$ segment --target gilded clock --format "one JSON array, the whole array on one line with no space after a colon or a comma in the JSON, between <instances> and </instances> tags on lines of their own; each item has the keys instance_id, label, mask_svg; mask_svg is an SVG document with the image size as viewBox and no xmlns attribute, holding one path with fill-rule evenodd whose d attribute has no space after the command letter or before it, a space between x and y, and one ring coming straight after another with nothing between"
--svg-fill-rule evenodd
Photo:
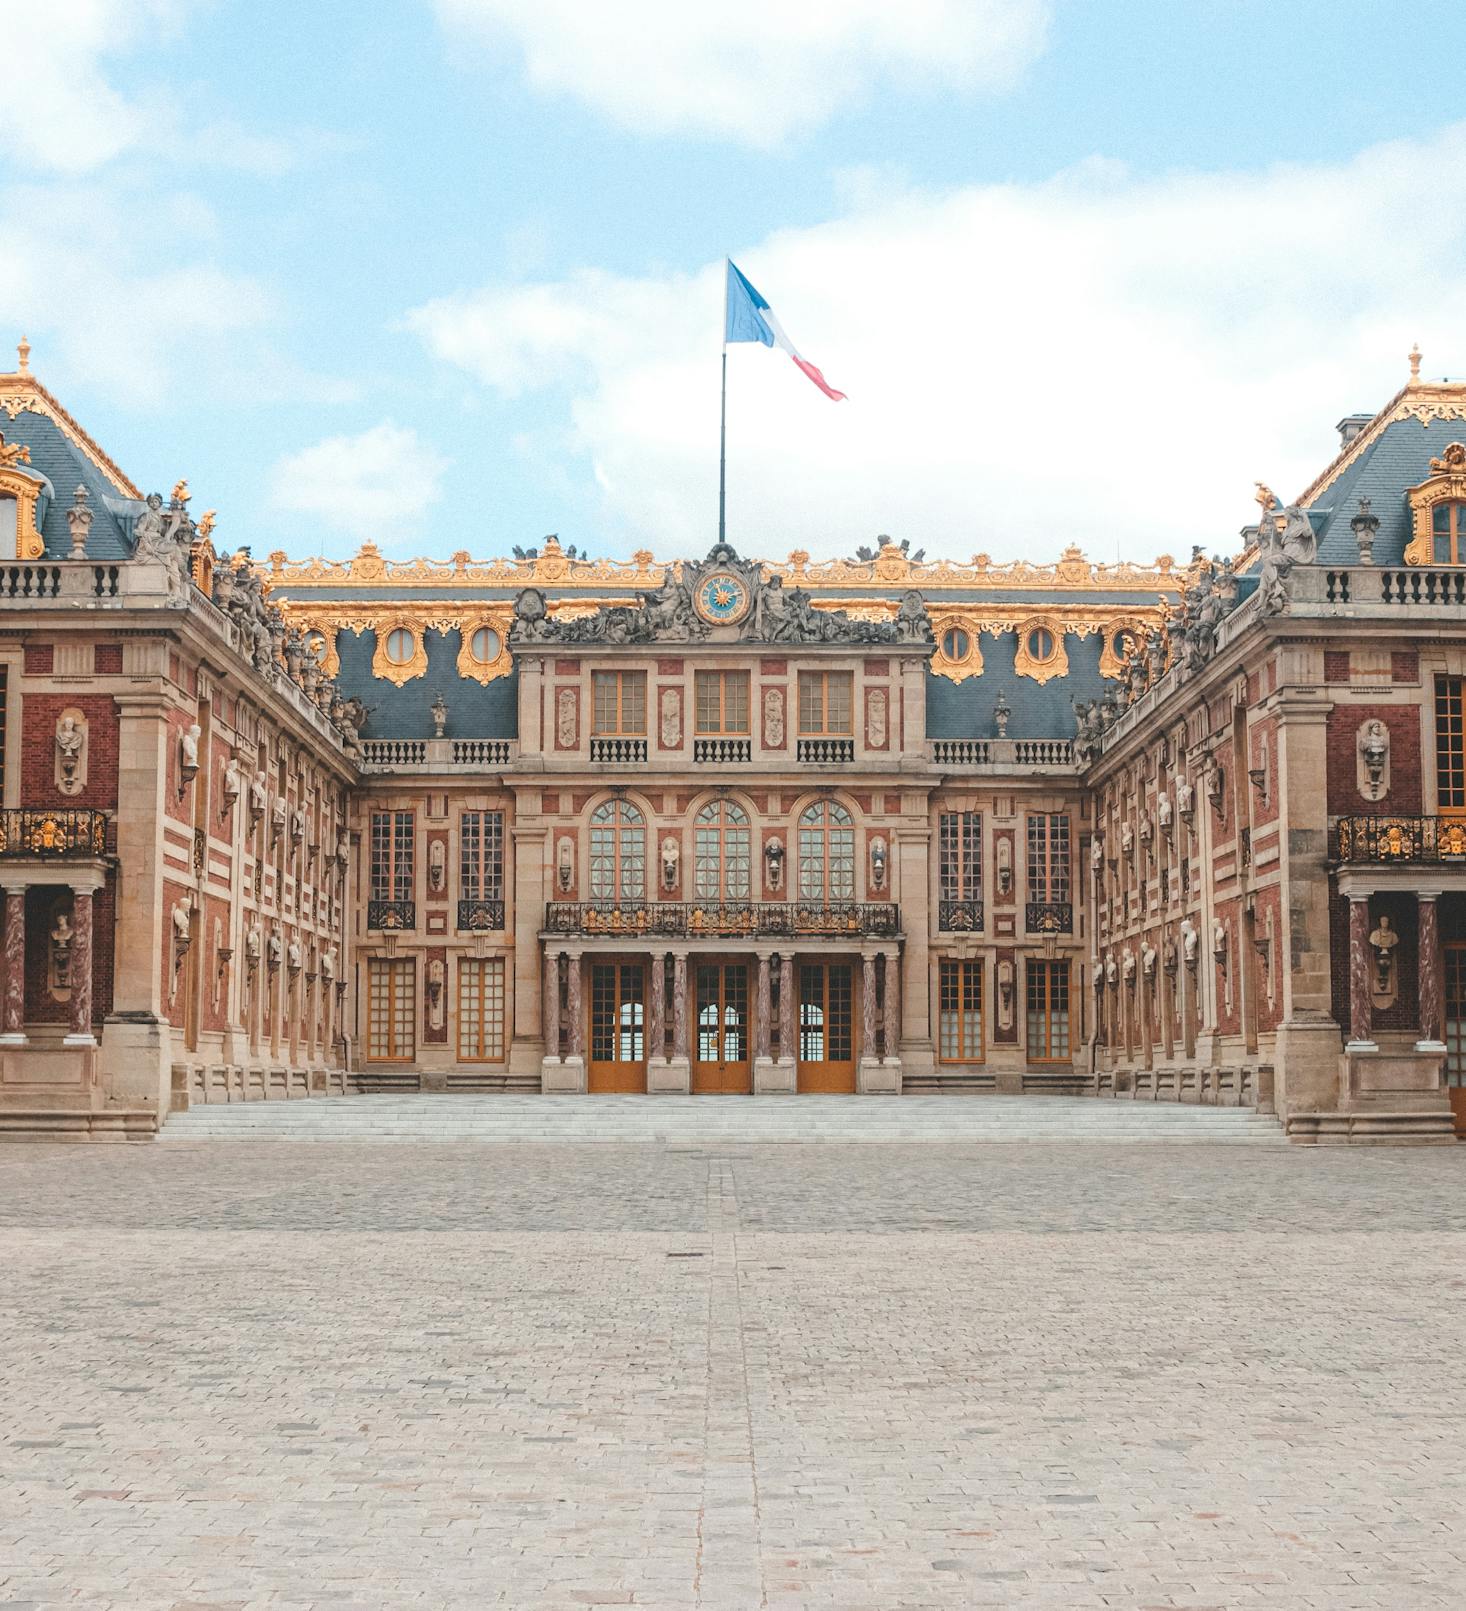
<instances>
[{"instance_id":1,"label":"gilded clock","mask_svg":"<svg viewBox=\"0 0 1466 1611\"><path fill-rule=\"evenodd\" d=\"M749 590L742 578L732 572L720 570L707 575L697 584L694 594L694 605L700 617L714 625L735 624L743 618L749 608L750 600Z\"/></svg>"}]
</instances>

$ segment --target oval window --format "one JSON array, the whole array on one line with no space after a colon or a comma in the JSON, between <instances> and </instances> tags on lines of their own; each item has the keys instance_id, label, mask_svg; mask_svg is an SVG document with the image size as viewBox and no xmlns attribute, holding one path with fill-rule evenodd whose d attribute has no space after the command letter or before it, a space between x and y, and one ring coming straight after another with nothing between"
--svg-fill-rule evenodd
<instances>
[{"instance_id":1,"label":"oval window","mask_svg":"<svg viewBox=\"0 0 1466 1611\"><path fill-rule=\"evenodd\" d=\"M498 633L490 627L480 627L473 632L470 642L470 651L473 658L480 663L487 664L491 663L499 657L501 649L501 641Z\"/></svg>"},{"instance_id":2,"label":"oval window","mask_svg":"<svg viewBox=\"0 0 1466 1611\"><path fill-rule=\"evenodd\" d=\"M949 661L958 662L966 659L970 650L970 640L967 632L959 628L952 628L945 633L942 642L942 653Z\"/></svg>"},{"instance_id":3,"label":"oval window","mask_svg":"<svg viewBox=\"0 0 1466 1611\"><path fill-rule=\"evenodd\" d=\"M386 657L391 664L404 665L411 661L415 650L415 642L413 632L403 628L397 628L389 632L386 643Z\"/></svg>"},{"instance_id":4,"label":"oval window","mask_svg":"<svg viewBox=\"0 0 1466 1611\"><path fill-rule=\"evenodd\" d=\"M1029 656L1036 661L1045 661L1052 657L1055 651L1055 642L1053 634L1045 627L1037 627L1030 632L1027 643Z\"/></svg>"}]
</instances>

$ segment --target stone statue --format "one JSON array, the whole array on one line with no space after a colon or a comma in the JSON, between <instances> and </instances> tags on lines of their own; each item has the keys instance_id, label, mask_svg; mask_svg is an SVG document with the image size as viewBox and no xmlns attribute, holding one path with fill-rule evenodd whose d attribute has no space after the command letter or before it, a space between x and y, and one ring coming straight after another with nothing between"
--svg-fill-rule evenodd
<instances>
[{"instance_id":1,"label":"stone statue","mask_svg":"<svg viewBox=\"0 0 1466 1611\"><path fill-rule=\"evenodd\" d=\"M1162 793L1157 799L1157 813L1159 825L1163 834L1169 837L1171 833L1173 824L1173 807L1169 794Z\"/></svg>"},{"instance_id":2,"label":"stone statue","mask_svg":"<svg viewBox=\"0 0 1466 1611\"><path fill-rule=\"evenodd\" d=\"M1219 918L1213 925L1213 955L1218 965L1225 971L1228 952L1228 934L1226 926Z\"/></svg>"},{"instance_id":3,"label":"stone statue","mask_svg":"<svg viewBox=\"0 0 1466 1611\"><path fill-rule=\"evenodd\" d=\"M55 738L57 765L57 784L63 794L72 795L80 792L83 785L82 763L86 734L86 729L69 710L58 721Z\"/></svg>"},{"instance_id":4,"label":"stone statue","mask_svg":"<svg viewBox=\"0 0 1466 1611\"><path fill-rule=\"evenodd\" d=\"M298 940L292 939L288 946L286 956L288 971L293 974L300 972L303 964L303 955L302 948Z\"/></svg>"},{"instance_id":5,"label":"stone statue","mask_svg":"<svg viewBox=\"0 0 1466 1611\"><path fill-rule=\"evenodd\" d=\"M1104 982L1104 964L1097 959L1093 965L1091 978L1092 988L1097 992L1102 990Z\"/></svg>"},{"instance_id":6,"label":"stone statue","mask_svg":"<svg viewBox=\"0 0 1466 1611\"><path fill-rule=\"evenodd\" d=\"M886 881L887 861L887 848L885 839L878 835L871 840L870 850L872 887L877 890L883 889Z\"/></svg>"},{"instance_id":7,"label":"stone statue","mask_svg":"<svg viewBox=\"0 0 1466 1611\"><path fill-rule=\"evenodd\" d=\"M895 641L905 643L935 643L935 637L922 595L916 589L909 589L903 595L896 618Z\"/></svg>"},{"instance_id":8,"label":"stone statue","mask_svg":"<svg viewBox=\"0 0 1466 1611\"><path fill-rule=\"evenodd\" d=\"M560 891L565 894L572 888L574 876L573 850L571 840L562 836L557 845L557 875Z\"/></svg>"},{"instance_id":9,"label":"stone statue","mask_svg":"<svg viewBox=\"0 0 1466 1611\"><path fill-rule=\"evenodd\" d=\"M1394 951L1399 942L1399 933L1395 931L1388 914L1382 914L1376 928L1369 934L1369 942L1374 952L1376 969L1375 993L1384 996L1393 994Z\"/></svg>"},{"instance_id":10,"label":"stone statue","mask_svg":"<svg viewBox=\"0 0 1466 1611\"><path fill-rule=\"evenodd\" d=\"M1260 571L1258 588L1261 614L1274 615L1286 609L1290 593L1290 575L1298 564L1313 564L1317 553L1317 539L1308 516L1296 505L1289 506L1278 516L1274 496L1263 487L1258 495L1264 511L1259 527Z\"/></svg>"},{"instance_id":11,"label":"stone statue","mask_svg":"<svg viewBox=\"0 0 1466 1611\"><path fill-rule=\"evenodd\" d=\"M249 808L251 825L257 822L264 814L267 808L267 786L264 774L260 772L251 779L250 786Z\"/></svg>"},{"instance_id":12,"label":"stone statue","mask_svg":"<svg viewBox=\"0 0 1466 1611\"><path fill-rule=\"evenodd\" d=\"M440 739L444 736L448 714L448 709L441 692L438 692L430 708L430 712L434 728L434 737Z\"/></svg>"},{"instance_id":13,"label":"stone statue","mask_svg":"<svg viewBox=\"0 0 1466 1611\"><path fill-rule=\"evenodd\" d=\"M1148 940L1142 943L1141 958L1141 965L1144 978L1148 981L1154 981L1157 959L1157 952Z\"/></svg>"},{"instance_id":14,"label":"stone statue","mask_svg":"<svg viewBox=\"0 0 1466 1611\"><path fill-rule=\"evenodd\" d=\"M323 980L329 984L334 980L336 972L336 954L333 947L322 954L320 961L320 973Z\"/></svg>"},{"instance_id":15,"label":"stone statue","mask_svg":"<svg viewBox=\"0 0 1466 1611\"><path fill-rule=\"evenodd\" d=\"M144 509L135 519L133 528L134 542L134 559L162 561L167 557L162 545L167 523L163 511L163 500L161 494L155 492L146 496Z\"/></svg>"},{"instance_id":16,"label":"stone statue","mask_svg":"<svg viewBox=\"0 0 1466 1611\"><path fill-rule=\"evenodd\" d=\"M441 892L446 882L446 846L443 840L435 838L429 844L428 864L430 888L435 892Z\"/></svg>"},{"instance_id":17,"label":"stone statue","mask_svg":"<svg viewBox=\"0 0 1466 1611\"><path fill-rule=\"evenodd\" d=\"M179 748L181 781L185 787L194 780L199 770L199 746L201 738L201 726L196 722L180 735Z\"/></svg>"},{"instance_id":18,"label":"stone statue","mask_svg":"<svg viewBox=\"0 0 1466 1611\"><path fill-rule=\"evenodd\" d=\"M268 965L271 970L277 970L281 963L283 955L283 942L279 930L271 930L267 940L267 957Z\"/></svg>"},{"instance_id":19,"label":"stone statue","mask_svg":"<svg viewBox=\"0 0 1466 1611\"><path fill-rule=\"evenodd\" d=\"M1187 967L1194 969L1198 961L1199 933L1189 918L1183 918L1180 927L1184 960Z\"/></svg>"},{"instance_id":20,"label":"stone statue","mask_svg":"<svg viewBox=\"0 0 1466 1611\"><path fill-rule=\"evenodd\" d=\"M663 839L661 847L661 861L663 888L669 892L676 889L680 860L680 847L677 840L669 835Z\"/></svg>"},{"instance_id":21,"label":"stone statue","mask_svg":"<svg viewBox=\"0 0 1466 1611\"><path fill-rule=\"evenodd\" d=\"M1366 791L1370 799L1377 799L1387 791L1381 786L1389 756L1389 731L1381 720L1374 718L1365 722L1359 734L1358 745L1360 759L1367 778Z\"/></svg>"},{"instance_id":22,"label":"stone statue","mask_svg":"<svg viewBox=\"0 0 1466 1611\"><path fill-rule=\"evenodd\" d=\"M1103 836L1097 832L1091 840L1089 856L1091 868L1096 875L1102 873L1104 861Z\"/></svg>"},{"instance_id":23,"label":"stone statue","mask_svg":"<svg viewBox=\"0 0 1466 1611\"><path fill-rule=\"evenodd\" d=\"M66 511L71 543L71 559L79 561L86 559L88 534L94 517L89 504L89 494L84 484L78 484L73 494L72 504Z\"/></svg>"},{"instance_id":24,"label":"stone statue","mask_svg":"<svg viewBox=\"0 0 1466 1611\"><path fill-rule=\"evenodd\" d=\"M994 719L996 736L1000 738L1006 737L1008 725L1011 717L1011 707L1001 691L997 695L994 707Z\"/></svg>"},{"instance_id":25,"label":"stone statue","mask_svg":"<svg viewBox=\"0 0 1466 1611\"><path fill-rule=\"evenodd\" d=\"M1190 821L1194 813L1194 787L1186 778L1180 778L1176 786L1176 799L1177 811L1184 821Z\"/></svg>"},{"instance_id":26,"label":"stone statue","mask_svg":"<svg viewBox=\"0 0 1466 1611\"><path fill-rule=\"evenodd\" d=\"M1116 986L1118 970L1114 955L1110 953L1107 958L1105 968L1106 981L1112 989Z\"/></svg>"},{"instance_id":27,"label":"stone statue","mask_svg":"<svg viewBox=\"0 0 1466 1611\"><path fill-rule=\"evenodd\" d=\"M232 808L242 792L243 786L243 775L238 758L232 754L226 761L222 781L222 792L226 810Z\"/></svg>"},{"instance_id":28,"label":"stone statue","mask_svg":"<svg viewBox=\"0 0 1466 1611\"><path fill-rule=\"evenodd\" d=\"M262 946L262 931L258 922L254 922L247 929L245 933L245 954L247 963L252 966L260 961Z\"/></svg>"},{"instance_id":29,"label":"stone statue","mask_svg":"<svg viewBox=\"0 0 1466 1611\"><path fill-rule=\"evenodd\" d=\"M175 946L180 954L188 949L192 939L191 926L191 914L187 905L180 901L174 903L171 912L171 917Z\"/></svg>"},{"instance_id":30,"label":"stone statue","mask_svg":"<svg viewBox=\"0 0 1466 1611\"><path fill-rule=\"evenodd\" d=\"M56 991L69 991L71 984L71 955L74 933L66 912L62 911L57 914L55 923L50 934L50 987Z\"/></svg>"},{"instance_id":31,"label":"stone statue","mask_svg":"<svg viewBox=\"0 0 1466 1611\"><path fill-rule=\"evenodd\" d=\"M575 691L569 688L563 688L558 691L556 707L556 745L563 750L575 748L577 723L577 703Z\"/></svg>"},{"instance_id":32,"label":"stone statue","mask_svg":"<svg viewBox=\"0 0 1466 1611\"><path fill-rule=\"evenodd\" d=\"M785 740L784 703L782 692L774 688L769 688L764 691L763 702L764 726L764 740L766 745L772 748L782 748Z\"/></svg>"}]
</instances>

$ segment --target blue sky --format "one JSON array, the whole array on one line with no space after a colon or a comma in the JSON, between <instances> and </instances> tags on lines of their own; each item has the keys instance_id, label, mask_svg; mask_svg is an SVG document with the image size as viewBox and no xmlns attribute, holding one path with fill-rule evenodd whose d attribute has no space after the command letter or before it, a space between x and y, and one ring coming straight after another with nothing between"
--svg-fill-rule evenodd
<instances>
[{"instance_id":1,"label":"blue sky","mask_svg":"<svg viewBox=\"0 0 1466 1611\"><path fill-rule=\"evenodd\" d=\"M907 0L810 0L797 10L765 0L707 15L667 0L426 0L377 6L172 0L61 0L20 17L21 119L0 156L0 332L30 334L35 369L137 480L164 488L185 474L224 544L343 554L368 537L392 553L498 553L552 531L601 553L702 551L715 529L719 260L730 251L848 403L830 404L778 355L743 347L730 360L730 535L749 552L843 554L886 531L940 554L1051 557L1070 541L1103 559L1225 548L1251 514L1254 480L1293 493L1333 451L1335 419L1388 399L1418 338L1429 375L1466 367L1459 62L1466 27L1454 10L1248 0Z\"/></svg>"}]
</instances>

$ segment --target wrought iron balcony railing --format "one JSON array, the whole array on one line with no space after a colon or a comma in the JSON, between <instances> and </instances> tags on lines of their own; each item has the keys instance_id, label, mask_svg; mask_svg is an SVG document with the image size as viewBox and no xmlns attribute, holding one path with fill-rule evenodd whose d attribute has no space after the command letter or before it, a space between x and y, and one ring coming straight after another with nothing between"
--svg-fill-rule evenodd
<instances>
[{"instance_id":1,"label":"wrought iron balcony railing","mask_svg":"<svg viewBox=\"0 0 1466 1611\"><path fill-rule=\"evenodd\" d=\"M984 913L983 901L974 899L961 899L955 900L943 899L939 901L938 926L940 931L980 933L983 929Z\"/></svg>"},{"instance_id":2,"label":"wrought iron balcony railing","mask_svg":"<svg viewBox=\"0 0 1466 1611\"><path fill-rule=\"evenodd\" d=\"M457 927L459 931L476 932L495 932L504 930L505 918L505 905L502 899L481 900L476 898L458 901Z\"/></svg>"},{"instance_id":3,"label":"wrought iron balcony railing","mask_svg":"<svg viewBox=\"0 0 1466 1611\"><path fill-rule=\"evenodd\" d=\"M892 903L725 903L623 902L557 902L547 906L546 930L554 934L667 937L894 937L899 934L899 909Z\"/></svg>"},{"instance_id":4,"label":"wrought iron balcony railing","mask_svg":"<svg viewBox=\"0 0 1466 1611\"><path fill-rule=\"evenodd\" d=\"M1073 905L1068 902L1028 902L1025 907L1025 929L1030 934L1068 934L1073 932Z\"/></svg>"},{"instance_id":5,"label":"wrought iron balcony railing","mask_svg":"<svg viewBox=\"0 0 1466 1611\"><path fill-rule=\"evenodd\" d=\"M369 900L367 908L367 926L368 930L393 931L410 931L416 928L415 903L409 900Z\"/></svg>"},{"instance_id":6,"label":"wrought iron balcony railing","mask_svg":"<svg viewBox=\"0 0 1466 1611\"><path fill-rule=\"evenodd\" d=\"M14 808L0 811L0 857L93 857L107 854L108 817L106 812L87 808Z\"/></svg>"},{"instance_id":7,"label":"wrought iron balcony railing","mask_svg":"<svg viewBox=\"0 0 1466 1611\"><path fill-rule=\"evenodd\" d=\"M590 738L590 760L595 763L608 764L645 764L648 759L648 740L644 737L603 736Z\"/></svg>"},{"instance_id":8,"label":"wrought iron balcony railing","mask_svg":"<svg viewBox=\"0 0 1466 1611\"><path fill-rule=\"evenodd\" d=\"M1340 863L1384 864L1405 863L1466 863L1466 820L1428 816L1345 816L1338 820L1335 832L1335 853Z\"/></svg>"}]
</instances>

